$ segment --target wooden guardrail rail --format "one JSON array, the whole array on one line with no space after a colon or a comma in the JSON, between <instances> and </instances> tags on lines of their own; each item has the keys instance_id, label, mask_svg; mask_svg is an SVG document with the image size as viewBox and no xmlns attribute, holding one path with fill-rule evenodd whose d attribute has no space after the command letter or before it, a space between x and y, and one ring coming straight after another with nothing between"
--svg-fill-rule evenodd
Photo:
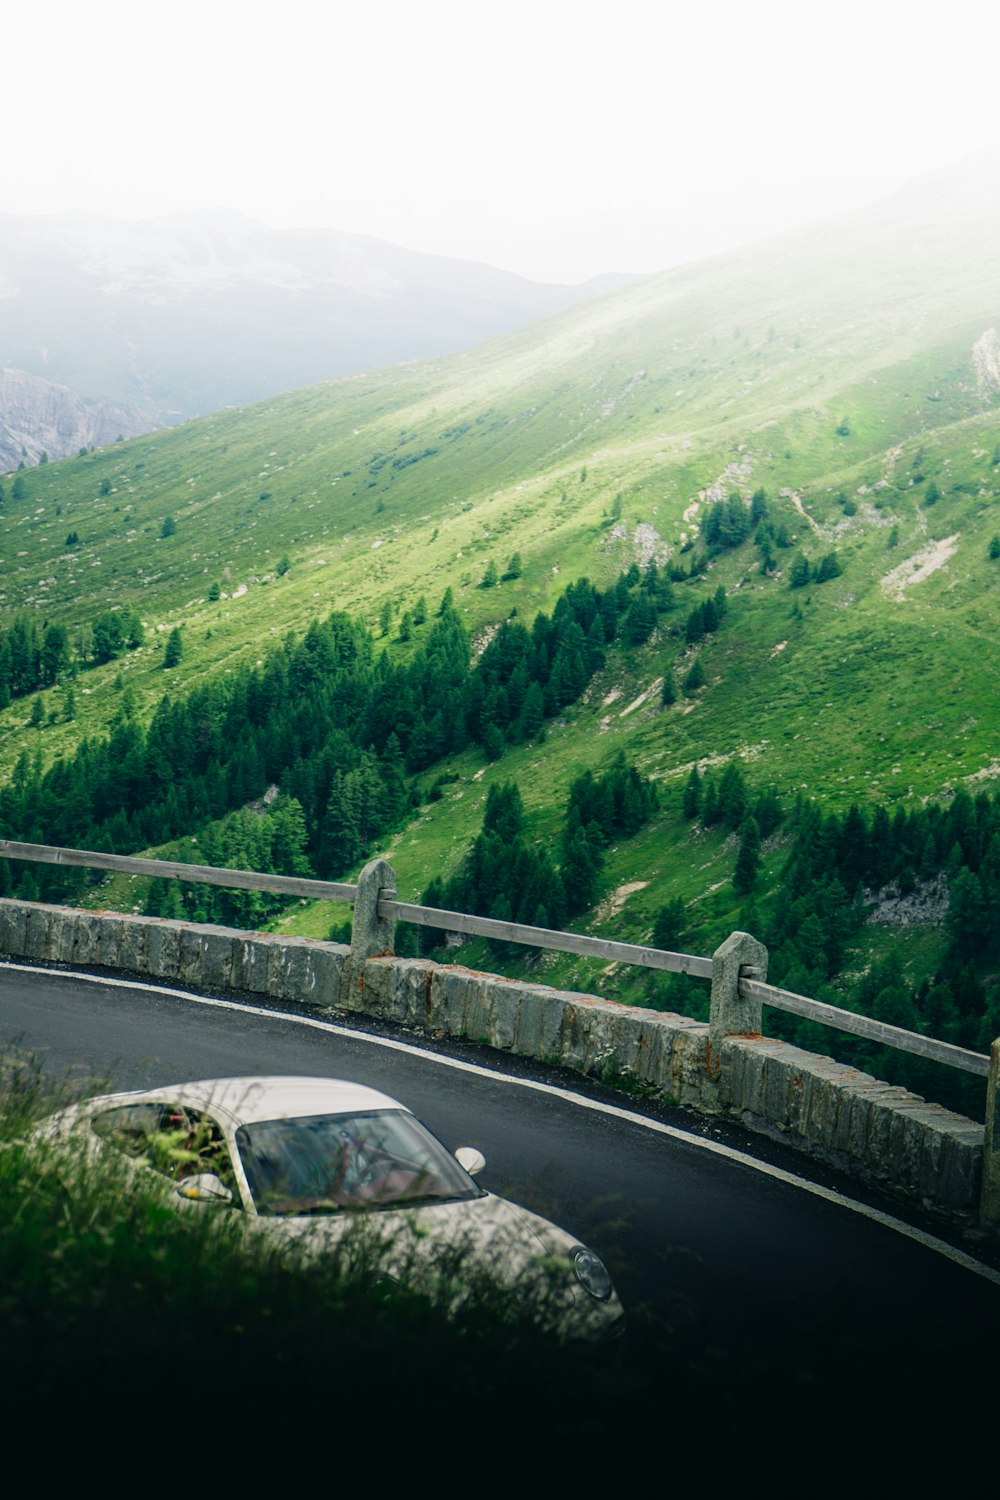
<instances>
[{"instance_id":1,"label":"wooden guardrail rail","mask_svg":"<svg viewBox=\"0 0 1000 1500\"><path fill-rule=\"evenodd\" d=\"M746 934L734 934L711 958L681 953L403 902L397 900L394 871L383 859L370 862L355 885L41 845L1 839L0 857L285 894L303 898L355 902L355 948L361 944L357 931L362 906L378 930L374 944L368 941L368 952L391 947L391 928L397 919L417 925L709 979L713 984L713 1041L725 1035L759 1033L762 1004L985 1078L989 1076L990 1057L766 984L766 949Z\"/></svg>"},{"instance_id":2,"label":"wooden guardrail rail","mask_svg":"<svg viewBox=\"0 0 1000 1500\"><path fill-rule=\"evenodd\" d=\"M989 1073L989 1057L964 1048L881 1022L862 1014L852 1012L772 986L755 979L740 978L740 990L746 996L773 1007L888 1046L986 1078Z\"/></svg>"},{"instance_id":3,"label":"wooden guardrail rail","mask_svg":"<svg viewBox=\"0 0 1000 1500\"><path fill-rule=\"evenodd\" d=\"M357 894L357 884L334 883L311 879L212 867L99 852L32 844L3 839L0 843L0 857L77 867L92 868L131 875L182 880L231 888L266 891L316 899L354 901Z\"/></svg>"},{"instance_id":4,"label":"wooden guardrail rail","mask_svg":"<svg viewBox=\"0 0 1000 1500\"><path fill-rule=\"evenodd\" d=\"M511 922L397 901L395 892L382 891L379 902L379 913L385 917L459 933L516 942L523 945L561 951L710 979L712 975L712 959L556 930L539 928Z\"/></svg>"}]
</instances>

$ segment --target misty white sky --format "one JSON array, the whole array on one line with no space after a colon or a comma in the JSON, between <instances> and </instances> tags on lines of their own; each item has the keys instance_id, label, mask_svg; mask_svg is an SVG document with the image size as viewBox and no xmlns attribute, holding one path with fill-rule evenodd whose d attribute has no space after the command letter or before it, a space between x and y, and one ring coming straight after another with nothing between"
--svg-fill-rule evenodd
<instances>
[{"instance_id":1,"label":"misty white sky","mask_svg":"<svg viewBox=\"0 0 1000 1500\"><path fill-rule=\"evenodd\" d=\"M41 213L86 209L116 217L139 218L208 206L230 206L275 225L322 226L378 236L412 248L485 261L540 279L578 281L604 270L652 271L872 199L914 175L960 158L1000 137L996 78L1000 9L985 0L841 0L720 0L702 5L576 0L426 0L309 4L301 0L174 0L160 7L129 0L57 1L3 18L4 79L0 89L0 212Z\"/></svg>"}]
</instances>

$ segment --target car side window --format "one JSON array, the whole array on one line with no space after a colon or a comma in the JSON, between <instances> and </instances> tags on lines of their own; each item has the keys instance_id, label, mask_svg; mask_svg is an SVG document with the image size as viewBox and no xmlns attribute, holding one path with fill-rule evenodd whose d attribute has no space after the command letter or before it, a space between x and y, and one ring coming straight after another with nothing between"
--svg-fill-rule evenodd
<instances>
[{"instance_id":1,"label":"car side window","mask_svg":"<svg viewBox=\"0 0 1000 1500\"><path fill-rule=\"evenodd\" d=\"M123 1153L176 1181L202 1173L213 1173L239 1198L232 1162L221 1128L210 1116L184 1105L146 1102L126 1105L102 1112L93 1118L92 1127L97 1135Z\"/></svg>"}]
</instances>

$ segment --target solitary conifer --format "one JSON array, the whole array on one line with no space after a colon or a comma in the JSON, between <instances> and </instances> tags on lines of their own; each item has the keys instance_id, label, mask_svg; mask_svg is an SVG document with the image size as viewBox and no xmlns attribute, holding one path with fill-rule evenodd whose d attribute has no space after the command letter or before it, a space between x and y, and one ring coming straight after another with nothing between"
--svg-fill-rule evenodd
<instances>
[{"instance_id":1,"label":"solitary conifer","mask_svg":"<svg viewBox=\"0 0 1000 1500\"><path fill-rule=\"evenodd\" d=\"M165 647L163 663L164 669L172 669L180 663L183 655L183 642L180 627L174 627L169 636Z\"/></svg>"}]
</instances>

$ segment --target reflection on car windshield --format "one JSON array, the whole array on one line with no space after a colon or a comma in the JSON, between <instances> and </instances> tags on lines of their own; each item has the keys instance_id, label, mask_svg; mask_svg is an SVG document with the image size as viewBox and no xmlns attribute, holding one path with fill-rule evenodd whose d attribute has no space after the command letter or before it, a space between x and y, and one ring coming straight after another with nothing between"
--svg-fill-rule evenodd
<instances>
[{"instance_id":1,"label":"reflection on car windshield","mask_svg":"<svg viewBox=\"0 0 1000 1500\"><path fill-rule=\"evenodd\" d=\"M413 1116L399 1109L348 1114L324 1115L254 1123L240 1127L235 1138L258 1213L277 1216L332 1213L345 1209L369 1209L473 1198L482 1194L463 1169Z\"/></svg>"}]
</instances>

